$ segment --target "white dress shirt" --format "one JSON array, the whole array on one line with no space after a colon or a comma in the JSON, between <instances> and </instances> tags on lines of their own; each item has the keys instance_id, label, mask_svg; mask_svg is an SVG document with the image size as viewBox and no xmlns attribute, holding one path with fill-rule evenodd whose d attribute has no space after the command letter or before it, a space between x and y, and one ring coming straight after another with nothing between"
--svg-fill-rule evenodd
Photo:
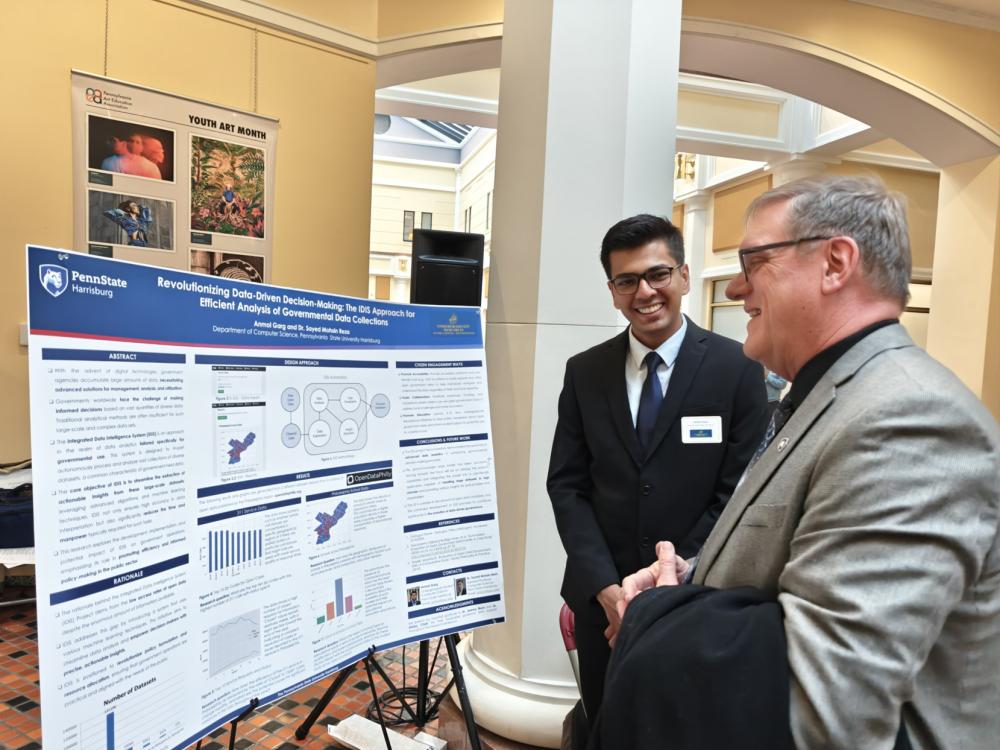
<instances>
[{"instance_id":1,"label":"white dress shirt","mask_svg":"<svg viewBox=\"0 0 1000 750\"><path fill-rule=\"evenodd\" d=\"M629 351L625 364L625 376L627 393L633 425L635 426L642 388L646 378L645 356L652 350L637 340L630 328L629 333ZM687 329L687 318L682 315L680 328L656 349L663 362L656 368L662 391L665 398L671 374Z\"/></svg>"}]
</instances>

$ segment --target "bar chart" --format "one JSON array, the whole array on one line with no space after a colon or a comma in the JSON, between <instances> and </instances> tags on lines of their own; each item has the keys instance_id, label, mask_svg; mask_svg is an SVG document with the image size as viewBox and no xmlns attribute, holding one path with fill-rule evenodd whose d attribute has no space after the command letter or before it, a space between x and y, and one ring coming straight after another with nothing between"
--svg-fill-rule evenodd
<instances>
[{"instance_id":1,"label":"bar chart","mask_svg":"<svg viewBox=\"0 0 1000 750\"><path fill-rule=\"evenodd\" d=\"M180 674L160 679L137 692L133 692L111 704L103 715L76 726L76 736L80 747L104 750L170 750L171 741L182 728L184 721L179 708L184 705L184 684Z\"/></svg>"},{"instance_id":2,"label":"bar chart","mask_svg":"<svg viewBox=\"0 0 1000 750\"><path fill-rule=\"evenodd\" d=\"M252 563L258 565L262 563L264 555L264 545L263 530L259 528L236 530L209 531L207 535L207 567L210 574L225 571Z\"/></svg>"},{"instance_id":3,"label":"bar chart","mask_svg":"<svg viewBox=\"0 0 1000 750\"><path fill-rule=\"evenodd\" d=\"M355 597L353 593L349 594L345 592L344 578L338 578L334 580L333 593L333 600L323 603L322 611L316 618L316 624L321 625L346 615L361 608L361 604Z\"/></svg>"}]
</instances>

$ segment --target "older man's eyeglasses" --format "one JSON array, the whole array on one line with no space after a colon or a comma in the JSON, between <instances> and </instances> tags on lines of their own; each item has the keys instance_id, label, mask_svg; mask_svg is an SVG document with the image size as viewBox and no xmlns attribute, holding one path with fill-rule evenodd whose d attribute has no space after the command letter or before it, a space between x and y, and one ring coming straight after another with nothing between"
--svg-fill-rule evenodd
<instances>
[{"instance_id":1,"label":"older man's eyeglasses","mask_svg":"<svg viewBox=\"0 0 1000 750\"><path fill-rule=\"evenodd\" d=\"M740 265L745 278L749 282L749 270L746 260L746 256L770 250L792 246L807 242L832 239L830 236L813 236L792 240L783 241L739 249L738 254Z\"/></svg>"},{"instance_id":2,"label":"older man's eyeglasses","mask_svg":"<svg viewBox=\"0 0 1000 750\"><path fill-rule=\"evenodd\" d=\"M648 286L653 289L660 289L670 285L673 272L683 264L672 266L656 266L640 274L622 274L611 279L609 283L614 291L621 295L630 295L635 293L639 287L640 280L645 280Z\"/></svg>"}]
</instances>

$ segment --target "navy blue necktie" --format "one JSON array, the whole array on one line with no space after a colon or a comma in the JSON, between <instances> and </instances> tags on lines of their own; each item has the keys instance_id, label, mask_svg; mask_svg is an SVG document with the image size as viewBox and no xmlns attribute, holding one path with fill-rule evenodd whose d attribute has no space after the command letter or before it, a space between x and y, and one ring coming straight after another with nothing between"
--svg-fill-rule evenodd
<instances>
[{"instance_id":1,"label":"navy blue necktie","mask_svg":"<svg viewBox=\"0 0 1000 750\"><path fill-rule=\"evenodd\" d=\"M644 450L648 450L663 399L663 395L659 378L656 371L662 360L656 351L651 351L646 356L644 361L647 371L640 398L636 421L636 429L640 444Z\"/></svg>"}]
</instances>

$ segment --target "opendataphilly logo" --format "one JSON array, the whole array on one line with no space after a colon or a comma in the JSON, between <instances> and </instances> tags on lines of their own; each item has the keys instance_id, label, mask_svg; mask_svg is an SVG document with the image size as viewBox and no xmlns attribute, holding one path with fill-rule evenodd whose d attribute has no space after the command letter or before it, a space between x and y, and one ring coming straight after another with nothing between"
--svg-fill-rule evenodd
<instances>
[{"instance_id":1,"label":"opendataphilly logo","mask_svg":"<svg viewBox=\"0 0 1000 750\"><path fill-rule=\"evenodd\" d=\"M53 264L42 264L39 268L39 273L40 283L47 292L54 297L58 297L68 289L69 273L67 269L61 266Z\"/></svg>"}]
</instances>

